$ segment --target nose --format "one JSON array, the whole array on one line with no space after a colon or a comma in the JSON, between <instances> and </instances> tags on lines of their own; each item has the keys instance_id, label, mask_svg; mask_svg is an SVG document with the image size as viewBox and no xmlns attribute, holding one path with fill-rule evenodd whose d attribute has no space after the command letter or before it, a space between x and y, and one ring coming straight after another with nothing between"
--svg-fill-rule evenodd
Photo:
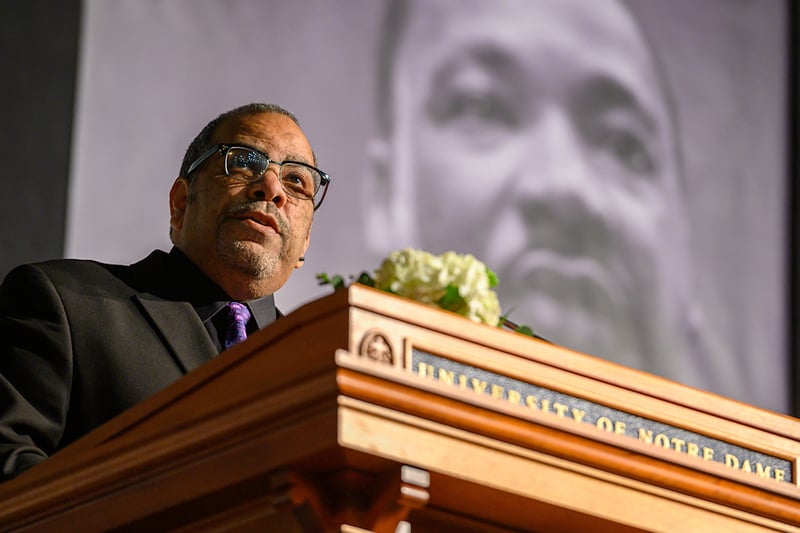
<instances>
[{"instance_id":1,"label":"nose","mask_svg":"<svg viewBox=\"0 0 800 533\"><path fill-rule=\"evenodd\" d=\"M586 144L577 125L568 112L554 109L548 113L543 113L523 138L519 139L520 162L508 191L516 218L526 234L542 246L548 246L566 253L603 254L600 249L608 244L609 217L618 216L610 209L613 199L612 184L608 183L609 176L602 175L602 168L598 167L590 146Z\"/></svg>"},{"instance_id":2,"label":"nose","mask_svg":"<svg viewBox=\"0 0 800 533\"><path fill-rule=\"evenodd\" d=\"M545 198L558 204L564 203L568 206L578 203L583 208L599 207L595 204L603 195L603 186L600 176L596 176L591 160L592 155L589 148L583 140L574 118L566 110L554 108L542 114L522 141L525 168L519 173L514 186L516 197L522 201L537 198Z\"/></svg>"},{"instance_id":3,"label":"nose","mask_svg":"<svg viewBox=\"0 0 800 533\"><path fill-rule=\"evenodd\" d=\"M281 167L271 162L267 169L260 179L248 186L247 193L250 199L258 201L268 201L273 203L279 208L284 206L289 199L281 183L280 176Z\"/></svg>"}]
</instances>

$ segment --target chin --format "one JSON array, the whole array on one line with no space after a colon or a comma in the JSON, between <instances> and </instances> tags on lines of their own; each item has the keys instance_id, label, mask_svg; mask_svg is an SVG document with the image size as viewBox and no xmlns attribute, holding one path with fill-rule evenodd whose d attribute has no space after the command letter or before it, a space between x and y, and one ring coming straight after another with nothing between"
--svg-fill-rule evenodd
<instances>
[{"instance_id":1,"label":"chin","mask_svg":"<svg viewBox=\"0 0 800 533\"><path fill-rule=\"evenodd\" d=\"M275 272L278 262L278 255L267 250L263 245L249 241L231 241L224 245L219 246L218 251L221 262L228 268L247 275L255 279L263 279L272 276Z\"/></svg>"}]
</instances>

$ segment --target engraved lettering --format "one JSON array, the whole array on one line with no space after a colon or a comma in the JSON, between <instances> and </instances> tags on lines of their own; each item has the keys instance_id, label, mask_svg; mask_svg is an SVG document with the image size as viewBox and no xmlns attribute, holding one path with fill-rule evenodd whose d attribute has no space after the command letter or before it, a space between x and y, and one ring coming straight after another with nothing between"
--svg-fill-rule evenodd
<instances>
[{"instance_id":1,"label":"engraved lettering","mask_svg":"<svg viewBox=\"0 0 800 533\"><path fill-rule=\"evenodd\" d=\"M759 477L764 478L772 478L771 472L772 468L770 465L765 466L760 463L756 463L756 473Z\"/></svg>"},{"instance_id":2,"label":"engraved lettering","mask_svg":"<svg viewBox=\"0 0 800 533\"><path fill-rule=\"evenodd\" d=\"M541 400L541 410L544 412L549 412L550 408L550 400L548 399L545 399Z\"/></svg>"},{"instance_id":3,"label":"engraved lettering","mask_svg":"<svg viewBox=\"0 0 800 533\"><path fill-rule=\"evenodd\" d=\"M613 424L611 420L606 417L601 417L597 419L596 426L600 429L609 432L613 432Z\"/></svg>"},{"instance_id":4,"label":"engraved lettering","mask_svg":"<svg viewBox=\"0 0 800 533\"><path fill-rule=\"evenodd\" d=\"M538 402L537 398L533 396L529 395L527 395L525 399L525 403L529 408L533 410L537 410L539 409Z\"/></svg>"},{"instance_id":5,"label":"engraved lettering","mask_svg":"<svg viewBox=\"0 0 800 533\"><path fill-rule=\"evenodd\" d=\"M680 452L678 453L683 452L683 447L685 444L685 440L677 438L678 437L673 437L671 440L675 451Z\"/></svg>"},{"instance_id":6,"label":"engraved lettering","mask_svg":"<svg viewBox=\"0 0 800 533\"><path fill-rule=\"evenodd\" d=\"M442 368L438 368L438 380L443 383L449 385L453 385L455 382L455 376L454 372Z\"/></svg>"},{"instance_id":7,"label":"engraved lettering","mask_svg":"<svg viewBox=\"0 0 800 533\"><path fill-rule=\"evenodd\" d=\"M480 380L476 378L472 378L471 383L473 390L478 393L483 394L485 391L487 386L487 382Z\"/></svg>"},{"instance_id":8,"label":"engraved lettering","mask_svg":"<svg viewBox=\"0 0 800 533\"><path fill-rule=\"evenodd\" d=\"M434 367L425 363L420 362L418 368L418 373L419 377L426 378L434 378Z\"/></svg>"},{"instance_id":9,"label":"engraved lettering","mask_svg":"<svg viewBox=\"0 0 800 533\"><path fill-rule=\"evenodd\" d=\"M795 475L790 461L752 450L680 427L676 427L665 421L649 420L615 408L554 391L487 371L481 372L457 361L451 361L452 365L435 362L445 359L427 353L422 361L418 359L414 350L411 363L417 367L410 371L419 377L506 401L510 404L523 406L533 410L555 414L560 419L569 417L579 423L594 423L599 430L638 439L647 445L656 446L707 461L712 461L757 476L762 479L774 479L785 483ZM585 410L571 406L573 401L579 405L591 405ZM627 422L634 423L629 434L627 427ZM709 446L704 446L699 442L706 442ZM715 449L718 443L722 449Z\"/></svg>"},{"instance_id":10,"label":"engraved lettering","mask_svg":"<svg viewBox=\"0 0 800 533\"><path fill-rule=\"evenodd\" d=\"M559 418L564 418L566 413L568 409L568 406L557 402L556 401L553 405L554 410L555 408L556 413Z\"/></svg>"},{"instance_id":11,"label":"engraved lettering","mask_svg":"<svg viewBox=\"0 0 800 533\"><path fill-rule=\"evenodd\" d=\"M687 445L687 453L691 456L695 457L699 457L699 447L696 443L688 442Z\"/></svg>"},{"instance_id":12,"label":"engraved lettering","mask_svg":"<svg viewBox=\"0 0 800 533\"><path fill-rule=\"evenodd\" d=\"M670 440L669 439L666 435L662 434L657 434L654 439L654 443L660 447L669 449L671 446Z\"/></svg>"},{"instance_id":13,"label":"engraved lettering","mask_svg":"<svg viewBox=\"0 0 800 533\"><path fill-rule=\"evenodd\" d=\"M491 392L491 396L496 399L502 399L504 396L504 389L503 387L498 385L492 384L490 388Z\"/></svg>"}]
</instances>

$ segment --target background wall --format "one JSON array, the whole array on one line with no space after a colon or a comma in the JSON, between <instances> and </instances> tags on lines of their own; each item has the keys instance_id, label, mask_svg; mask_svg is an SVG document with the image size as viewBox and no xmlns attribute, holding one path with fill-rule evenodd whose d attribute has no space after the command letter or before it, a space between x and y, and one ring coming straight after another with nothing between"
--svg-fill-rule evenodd
<instances>
[{"instance_id":1,"label":"background wall","mask_svg":"<svg viewBox=\"0 0 800 533\"><path fill-rule=\"evenodd\" d=\"M4 125L0 147L2 166L0 173L0 278L18 263L59 257L63 254L66 204L78 51L80 0L37 2L13 0L3 4L3 14L0 18L0 80L0 116Z\"/></svg>"},{"instance_id":2,"label":"background wall","mask_svg":"<svg viewBox=\"0 0 800 533\"><path fill-rule=\"evenodd\" d=\"M13 124L0 148L6 168L0 182L2 217L0 276L18 262L62 255L125 263L137 260L154 247L169 249L167 195L186 145L207 121L221 111L249 101L272 101L296 112L318 155L320 165L335 178L324 207L318 214L307 261L277 297L284 312L329 291L316 286L315 272L354 273L377 265L362 245L360 209L366 145L375 131L374 103L376 51L384 2L368 0L268 2L252 0L88 0L83 3L77 93L73 115L63 103L71 100L75 60L69 44L76 43L78 2L53 2L62 17L37 12L37 2L2 20L2 37L18 54L3 56L18 79L2 88L2 104ZM712 324L730 341L732 361L744 361L742 371L752 378L745 389L717 391L762 406L786 412L789 407L787 328L787 255L786 89L787 7L782 0L629 1L662 58L677 104L688 180L695 263L701 299ZM71 147L70 171L66 172L64 151ZM46 20L59 20L57 27L48 28Z\"/></svg>"}]
</instances>

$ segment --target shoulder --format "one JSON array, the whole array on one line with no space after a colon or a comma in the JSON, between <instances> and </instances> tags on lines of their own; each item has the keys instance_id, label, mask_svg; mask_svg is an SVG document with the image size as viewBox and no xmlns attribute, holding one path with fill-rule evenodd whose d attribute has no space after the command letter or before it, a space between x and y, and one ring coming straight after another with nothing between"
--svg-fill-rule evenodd
<instances>
[{"instance_id":1,"label":"shoulder","mask_svg":"<svg viewBox=\"0 0 800 533\"><path fill-rule=\"evenodd\" d=\"M152 270L157 270L166 253L156 250L146 258L132 265L124 265L104 263L98 261L78 259L61 259L21 265L13 269L6 277L0 286L0 295L12 292L30 290L36 287L48 287L59 292L64 291L100 292L114 288L126 288L138 290L137 286L142 284L142 275Z\"/></svg>"}]
</instances>

